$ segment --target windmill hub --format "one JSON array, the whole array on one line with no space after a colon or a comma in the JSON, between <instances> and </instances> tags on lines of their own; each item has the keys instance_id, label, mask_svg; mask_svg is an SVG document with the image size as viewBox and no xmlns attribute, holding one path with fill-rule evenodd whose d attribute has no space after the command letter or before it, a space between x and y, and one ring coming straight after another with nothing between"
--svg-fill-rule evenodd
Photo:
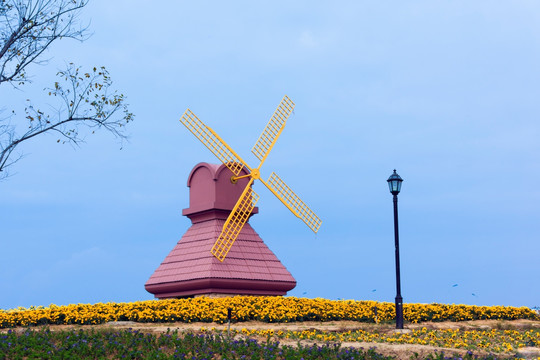
<instances>
[{"instance_id":1,"label":"windmill hub","mask_svg":"<svg viewBox=\"0 0 540 360\"><path fill-rule=\"evenodd\" d=\"M257 169L251 169L251 173L246 175L240 176L232 176L230 179L231 183L236 184L239 179L248 178L252 178L250 179L255 180L260 179L260 173L259 169L255 168Z\"/></svg>"},{"instance_id":2,"label":"windmill hub","mask_svg":"<svg viewBox=\"0 0 540 360\"><path fill-rule=\"evenodd\" d=\"M260 173L259 169L252 169L251 174L250 173L251 177L251 178L256 179L254 180L260 179Z\"/></svg>"}]
</instances>

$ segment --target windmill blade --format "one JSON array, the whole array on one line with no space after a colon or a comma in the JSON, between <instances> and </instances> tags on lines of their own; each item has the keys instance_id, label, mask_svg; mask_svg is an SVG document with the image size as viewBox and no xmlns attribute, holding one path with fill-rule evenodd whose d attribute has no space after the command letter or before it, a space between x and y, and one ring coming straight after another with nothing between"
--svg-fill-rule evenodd
<instances>
[{"instance_id":1,"label":"windmill blade","mask_svg":"<svg viewBox=\"0 0 540 360\"><path fill-rule=\"evenodd\" d=\"M286 207L298 217L302 219L315 233L319 230L321 224L321 220L281 179L273 172L267 182L261 181Z\"/></svg>"},{"instance_id":2,"label":"windmill blade","mask_svg":"<svg viewBox=\"0 0 540 360\"><path fill-rule=\"evenodd\" d=\"M214 154L222 163L228 167L235 176L238 176L244 167L246 167L251 170L247 164L218 136L211 128L207 126L188 108L179 121L189 130Z\"/></svg>"},{"instance_id":3,"label":"windmill blade","mask_svg":"<svg viewBox=\"0 0 540 360\"><path fill-rule=\"evenodd\" d=\"M250 179L247 185L229 216L225 222L221 233L212 248L211 253L222 262L225 258L238 236L244 225L247 221L259 197L251 188L254 179Z\"/></svg>"},{"instance_id":4,"label":"windmill blade","mask_svg":"<svg viewBox=\"0 0 540 360\"><path fill-rule=\"evenodd\" d=\"M285 125L287 119L294 108L295 104L285 95L254 146L251 151L261 162L258 168L262 165L268 154L274 145L277 139L281 133Z\"/></svg>"}]
</instances>

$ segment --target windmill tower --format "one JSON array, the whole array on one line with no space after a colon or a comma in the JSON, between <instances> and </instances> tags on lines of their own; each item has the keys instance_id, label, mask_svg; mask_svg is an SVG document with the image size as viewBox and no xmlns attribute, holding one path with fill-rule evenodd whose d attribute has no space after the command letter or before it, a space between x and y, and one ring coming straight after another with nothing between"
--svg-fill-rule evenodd
<instances>
[{"instance_id":1,"label":"windmill tower","mask_svg":"<svg viewBox=\"0 0 540 360\"><path fill-rule=\"evenodd\" d=\"M255 168L248 165L209 127L204 124L188 108L180 120L222 163L222 165L202 163L195 166L188 177L188 186L190 190L190 207L182 212L191 219L192 225L147 282L144 287L158 298L181 297L207 294L284 295L296 285L296 281L248 223L249 218L259 211L255 206L259 196L252 189L253 181L259 180L294 214L301 219L316 233L322 222L308 206L273 172L266 182L260 178L260 169L283 129L287 119L294 107L294 103L285 95L252 150L253 154L260 160L259 166Z\"/></svg>"}]
</instances>

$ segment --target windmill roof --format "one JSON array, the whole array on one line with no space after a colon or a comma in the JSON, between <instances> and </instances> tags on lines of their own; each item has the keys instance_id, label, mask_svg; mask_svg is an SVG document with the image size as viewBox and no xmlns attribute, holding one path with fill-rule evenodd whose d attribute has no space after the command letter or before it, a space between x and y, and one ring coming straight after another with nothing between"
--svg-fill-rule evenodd
<instances>
[{"instance_id":1,"label":"windmill roof","mask_svg":"<svg viewBox=\"0 0 540 360\"><path fill-rule=\"evenodd\" d=\"M187 185L190 189L189 208L183 210L183 215L190 216L208 210L215 209L231 211L234 207L238 199L249 182L248 178L239 179L232 184L231 179L234 175L224 164L213 164L201 162L193 168L188 177ZM248 169L245 168L241 170L240 175L245 175L249 174ZM258 208L256 206L253 210L254 214L258 212Z\"/></svg>"},{"instance_id":2,"label":"windmill roof","mask_svg":"<svg viewBox=\"0 0 540 360\"><path fill-rule=\"evenodd\" d=\"M194 223L184 235L146 283L145 288L159 298L200 294L207 293L227 293L250 294L283 295L296 286L296 281L271 250L267 247L259 236L247 222L243 228L224 261L220 261L209 252L221 232L224 223L223 219L216 218L210 220Z\"/></svg>"}]
</instances>

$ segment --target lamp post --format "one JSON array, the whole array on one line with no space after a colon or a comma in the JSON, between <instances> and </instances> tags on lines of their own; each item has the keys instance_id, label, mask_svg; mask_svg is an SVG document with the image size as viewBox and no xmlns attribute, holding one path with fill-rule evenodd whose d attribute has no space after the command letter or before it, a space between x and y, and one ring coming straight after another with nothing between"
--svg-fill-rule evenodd
<instances>
[{"instance_id":1,"label":"lamp post","mask_svg":"<svg viewBox=\"0 0 540 360\"><path fill-rule=\"evenodd\" d=\"M400 272L399 249L398 215L398 209L397 204L398 200L397 196L399 193L401 188L401 184L403 180L397 173L394 168L392 175L387 180L391 194L393 195L394 226L395 244L395 253L396 275L396 290L397 292L395 300L396 316L396 329L403 329L403 300L401 294Z\"/></svg>"}]
</instances>

